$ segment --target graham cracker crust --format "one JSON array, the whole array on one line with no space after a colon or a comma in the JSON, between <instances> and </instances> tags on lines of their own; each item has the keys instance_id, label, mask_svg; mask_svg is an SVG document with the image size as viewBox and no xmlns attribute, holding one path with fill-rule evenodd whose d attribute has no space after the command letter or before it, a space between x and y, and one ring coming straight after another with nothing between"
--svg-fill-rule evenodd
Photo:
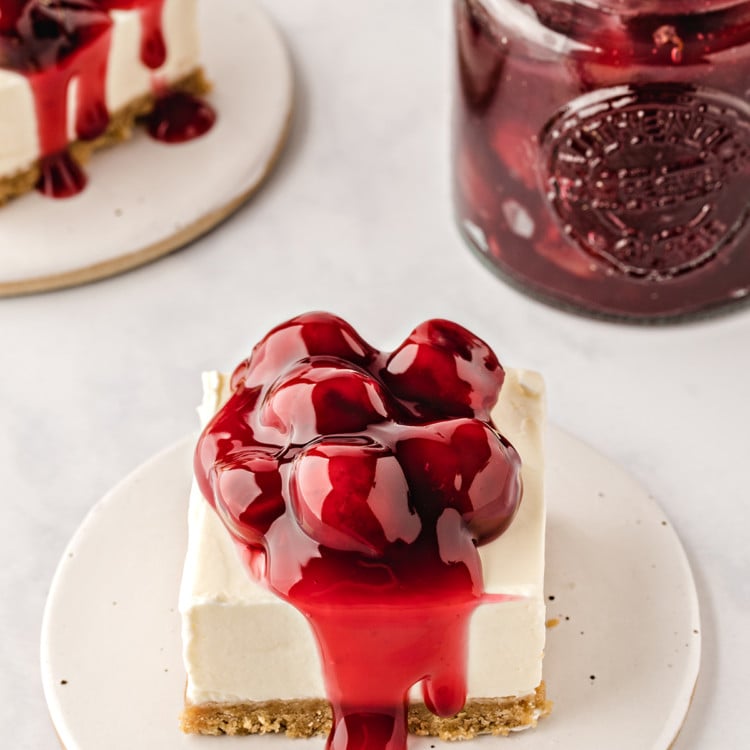
<instances>
[{"instance_id":1,"label":"graham cracker crust","mask_svg":"<svg viewBox=\"0 0 750 750\"><path fill-rule=\"evenodd\" d=\"M328 733L331 727L331 711L327 701L319 699L300 699L286 701L276 700L253 703L209 703L197 705L186 705L181 717L181 727L184 733L211 735L236 735L282 733L294 738L305 738ZM507 735L516 730L535 726L538 719L548 714L552 704L546 700L545 686L543 681L532 695L519 698L492 698L470 699L462 711L455 716L445 719L435 716L421 703L411 705L409 711L409 732L421 736L436 736L443 740L457 740L470 739L482 734Z\"/></svg>"},{"instance_id":2,"label":"graham cracker crust","mask_svg":"<svg viewBox=\"0 0 750 750\"><path fill-rule=\"evenodd\" d=\"M79 164L86 164L95 151L128 140L131 136L137 120L149 114L153 109L156 99L153 94L147 94L136 99L122 109L111 115L107 131L93 141L77 141L69 146L70 153ZM39 163L37 162L29 168L9 177L0 178L0 206L12 199L34 189L40 177ZM168 86L170 90L179 90L198 95L208 92L211 86L200 68Z\"/></svg>"}]
</instances>

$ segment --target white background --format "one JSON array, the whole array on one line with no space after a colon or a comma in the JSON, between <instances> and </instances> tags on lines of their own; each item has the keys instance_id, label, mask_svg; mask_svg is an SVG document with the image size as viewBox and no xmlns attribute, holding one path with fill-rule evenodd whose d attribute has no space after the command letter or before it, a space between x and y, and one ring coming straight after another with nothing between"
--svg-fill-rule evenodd
<instances>
[{"instance_id":1,"label":"white background","mask_svg":"<svg viewBox=\"0 0 750 750\"><path fill-rule=\"evenodd\" d=\"M40 621L49 582L68 539L91 506L133 467L194 428L201 370L232 367L270 326L299 312L320 307L345 316L375 345L392 348L419 321L434 316L454 318L489 341L506 364L540 369L548 382L551 419L623 466L653 492L683 540L696 577L702 607L704 656L694 704L675 749L746 747L750 734L743 710L749 664L750 600L748 453L750 343L750 310L680 327L641 328L590 321L543 306L506 287L483 268L462 244L451 218L449 175L450 11L448 0L367 0L276 0L268 4L291 44L298 76L297 109L291 141L278 171L258 196L216 231L175 255L120 277L73 290L0 302L0 745L17 750L51 750L58 747L41 692L38 659Z\"/></svg>"}]
</instances>

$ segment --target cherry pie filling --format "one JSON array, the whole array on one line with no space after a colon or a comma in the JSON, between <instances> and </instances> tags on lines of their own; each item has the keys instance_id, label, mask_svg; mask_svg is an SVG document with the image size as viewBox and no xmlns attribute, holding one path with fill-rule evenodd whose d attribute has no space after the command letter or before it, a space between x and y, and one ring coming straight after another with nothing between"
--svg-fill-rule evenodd
<instances>
[{"instance_id":1,"label":"cherry pie filling","mask_svg":"<svg viewBox=\"0 0 750 750\"><path fill-rule=\"evenodd\" d=\"M328 747L367 750L406 747L408 690L420 683L426 707L440 716L454 716L466 702L467 629L472 611L482 602L511 600L515 597L485 594L477 547L496 539L510 525L521 500L520 456L499 433L488 416L503 383L504 371L490 347L460 326L442 319L424 322L393 352L380 352L367 343L343 320L322 312L297 317L271 331L232 375L233 394L202 433L195 454L196 477L201 490L233 536L252 575L306 616L317 639L334 720Z\"/></svg>"}]
</instances>

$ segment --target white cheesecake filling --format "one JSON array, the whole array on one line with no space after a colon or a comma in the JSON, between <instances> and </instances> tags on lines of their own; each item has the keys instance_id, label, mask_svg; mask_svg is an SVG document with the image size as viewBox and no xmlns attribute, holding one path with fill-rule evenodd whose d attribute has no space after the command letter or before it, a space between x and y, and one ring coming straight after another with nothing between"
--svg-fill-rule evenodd
<instances>
[{"instance_id":1,"label":"white cheesecake filling","mask_svg":"<svg viewBox=\"0 0 750 750\"><path fill-rule=\"evenodd\" d=\"M187 674L186 698L189 703L224 702L228 703L325 697L320 659L309 624L298 611L250 578L239 558L236 547L209 504L203 498L194 481L191 492L188 517L188 546L179 603L182 619L183 653ZM538 373L509 369L493 418L501 433L511 441L521 456L524 493L520 509L510 528L500 538L479 548L487 594L513 594L523 597L515 601L483 604L472 615L469 634L468 693L470 699L530 695L540 683L545 633L545 608L543 593L545 512L543 485L544 384ZM215 372L204 375L204 400L198 412L204 425L229 395L228 378Z\"/></svg>"},{"instance_id":2,"label":"white cheesecake filling","mask_svg":"<svg viewBox=\"0 0 750 750\"><path fill-rule=\"evenodd\" d=\"M139 97L152 93L154 78L169 84L187 76L199 67L200 57L197 18L197 0L165 0L162 19L162 27L167 53L165 63L155 71L144 65L140 58L141 42L141 21L138 9L112 11L113 26L106 78L106 105L110 113L117 112ZM0 111L13 114L0 118L0 177L10 177L31 167L40 156L39 128L31 85L24 75L0 68ZM68 137L71 142L76 140L75 128L76 110L75 79L68 89Z\"/></svg>"},{"instance_id":3,"label":"white cheesecake filling","mask_svg":"<svg viewBox=\"0 0 750 750\"><path fill-rule=\"evenodd\" d=\"M39 142L34 101L30 85L24 76L4 69L0 69L0 111L5 113L0 119L0 177L11 176L30 167L39 156Z\"/></svg>"}]
</instances>

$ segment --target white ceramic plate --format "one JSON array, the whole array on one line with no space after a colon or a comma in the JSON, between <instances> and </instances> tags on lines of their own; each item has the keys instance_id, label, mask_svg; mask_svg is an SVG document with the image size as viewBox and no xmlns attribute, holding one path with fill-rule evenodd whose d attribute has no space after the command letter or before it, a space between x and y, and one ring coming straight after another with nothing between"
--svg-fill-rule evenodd
<instances>
[{"instance_id":1,"label":"white ceramic plate","mask_svg":"<svg viewBox=\"0 0 750 750\"><path fill-rule=\"evenodd\" d=\"M210 133L187 144L165 145L152 140L140 127L130 142L96 153L87 167L90 183L80 195L64 200L51 200L33 192L0 208L0 295L37 291L86 282L139 265L174 250L213 227L243 203L270 170L284 139L292 105L293 85L291 66L283 41L273 24L252 0L200 0L200 24L205 70L214 87L209 97L219 116Z\"/></svg>"},{"instance_id":2,"label":"white ceramic plate","mask_svg":"<svg viewBox=\"0 0 750 750\"><path fill-rule=\"evenodd\" d=\"M557 429L550 429L548 437L548 520L547 571L548 617L560 619L558 625L549 629L544 672L554 712L535 729L508 738L481 738L482 747L522 750L667 750L679 731L690 702L699 667L700 635L698 604L691 572L678 538L654 501L623 471L585 445ZM186 510L190 483L193 436L162 453L130 475L92 510L70 543L55 575L44 616L41 651L44 690L54 724L66 750L228 750L242 748L257 750L322 750L323 740L291 740L284 737L215 738L183 736L177 727L186 677L182 665L177 595L186 543ZM410 747L421 750L445 744L435 740L411 738Z\"/></svg>"}]
</instances>

